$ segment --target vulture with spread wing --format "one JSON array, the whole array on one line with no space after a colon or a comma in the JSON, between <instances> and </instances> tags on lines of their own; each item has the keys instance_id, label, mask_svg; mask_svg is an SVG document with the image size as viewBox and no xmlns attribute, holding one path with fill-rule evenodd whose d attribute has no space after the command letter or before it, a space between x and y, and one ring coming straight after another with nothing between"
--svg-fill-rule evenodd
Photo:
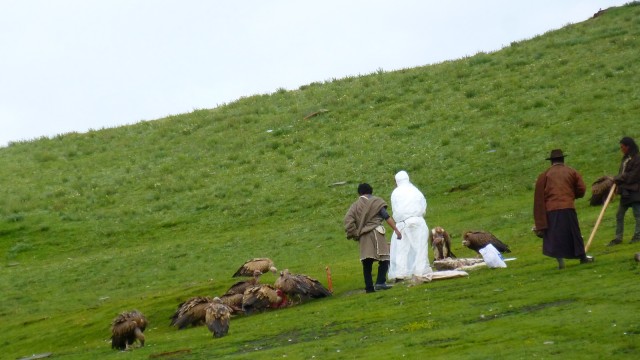
<instances>
[{"instance_id":1,"label":"vulture with spread wing","mask_svg":"<svg viewBox=\"0 0 640 360\"><path fill-rule=\"evenodd\" d=\"M245 291L242 302L242 309L245 314L249 314L266 310L270 308L278 308L286 306L287 299L284 293L279 289L267 284L262 284L250 288Z\"/></svg>"},{"instance_id":2,"label":"vulture with spread wing","mask_svg":"<svg viewBox=\"0 0 640 360\"><path fill-rule=\"evenodd\" d=\"M226 291L225 295L239 294L243 294L249 288L255 286L259 284L259 279L262 274L262 272L256 269L253 273L253 277L247 280L237 282L234 284Z\"/></svg>"},{"instance_id":3,"label":"vulture with spread wing","mask_svg":"<svg viewBox=\"0 0 640 360\"><path fill-rule=\"evenodd\" d=\"M269 271L273 272L275 274L277 273L277 269L275 268L274 263L271 259L267 258L255 258L245 262L235 273L232 277L249 276L254 276L254 271L258 270L262 273L265 273Z\"/></svg>"},{"instance_id":4,"label":"vulture with spread wing","mask_svg":"<svg viewBox=\"0 0 640 360\"><path fill-rule=\"evenodd\" d=\"M463 238L462 244L466 247L480 254L479 250L485 247L486 245L491 244L501 253L507 253L511 252L508 245L505 244L494 236L494 235L488 232L480 231L468 231L464 233Z\"/></svg>"},{"instance_id":5,"label":"vulture with spread wing","mask_svg":"<svg viewBox=\"0 0 640 360\"><path fill-rule=\"evenodd\" d=\"M144 346L145 338L143 334L148 322L144 315L135 309L134 311L128 312L124 312L118 315L112 322L111 330L112 334L111 338L112 348L122 350L128 350L134 343L137 339L139 342L141 347Z\"/></svg>"},{"instance_id":6,"label":"vulture with spread wing","mask_svg":"<svg viewBox=\"0 0 640 360\"><path fill-rule=\"evenodd\" d=\"M179 329L183 329L189 326L198 326L204 324L206 319L206 306L214 300L210 297L197 296L189 299L179 305L176 311L171 318L170 326L175 326Z\"/></svg>"},{"instance_id":7,"label":"vulture with spread wing","mask_svg":"<svg viewBox=\"0 0 640 360\"><path fill-rule=\"evenodd\" d=\"M280 276L276 280L274 284L276 288L281 290L288 296L292 298L297 297L299 303L310 298L320 298L330 296L333 294L317 280L302 274L291 274L288 269L286 269L280 272Z\"/></svg>"},{"instance_id":8,"label":"vulture with spread wing","mask_svg":"<svg viewBox=\"0 0 640 360\"><path fill-rule=\"evenodd\" d=\"M451 248L450 237L447 231L439 226L435 226L432 230L429 236L429 243L433 251L434 256L434 260L442 260L446 258L456 258L456 256L452 253Z\"/></svg>"},{"instance_id":9,"label":"vulture with spread wing","mask_svg":"<svg viewBox=\"0 0 640 360\"><path fill-rule=\"evenodd\" d=\"M589 201L591 206L596 206L603 205L614 183L613 177L609 176L602 176L595 181L592 185L591 189L592 195Z\"/></svg>"},{"instance_id":10,"label":"vulture with spread wing","mask_svg":"<svg viewBox=\"0 0 640 360\"><path fill-rule=\"evenodd\" d=\"M230 320L232 311L231 308L224 304L219 297L215 297L210 303L208 303L205 309L206 315L206 323L209 330L211 331L214 338L219 338L224 336L228 333Z\"/></svg>"}]
</instances>

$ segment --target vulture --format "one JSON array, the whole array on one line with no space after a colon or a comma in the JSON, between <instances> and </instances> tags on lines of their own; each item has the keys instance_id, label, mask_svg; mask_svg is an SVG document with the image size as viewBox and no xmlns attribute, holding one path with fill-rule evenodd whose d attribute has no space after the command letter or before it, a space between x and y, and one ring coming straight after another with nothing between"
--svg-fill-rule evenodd
<instances>
[{"instance_id":1,"label":"vulture","mask_svg":"<svg viewBox=\"0 0 640 360\"><path fill-rule=\"evenodd\" d=\"M511 252L508 246L495 237L494 235L488 232L478 231L468 231L464 233L463 238L462 244L468 248L480 254L479 250L486 246L486 245L491 244L501 253L507 253Z\"/></svg>"},{"instance_id":2,"label":"vulture","mask_svg":"<svg viewBox=\"0 0 640 360\"><path fill-rule=\"evenodd\" d=\"M590 206L596 206L603 205L614 183L613 177L609 176L602 176L593 183L591 187L592 195L589 200Z\"/></svg>"},{"instance_id":3,"label":"vulture","mask_svg":"<svg viewBox=\"0 0 640 360\"><path fill-rule=\"evenodd\" d=\"M219 338L224 336L228 333L230 320L232 312L231 308L224 304L219 297L215 297L205 308L206 316L205 318L207 327L212 333L214 338Z\"/></svg>"},{"instance_id":4,"label":"vulture","mask_svg":"<svg viewBox=\"0 0 640 360\"><path fill-rule=\"evenodd\" d=\"M434 257L434 261L438 260L442 260L446 258L456 258L456 256L452 253L451 248L450 237L447 231L439 226L434 227L429 236L429 243L433 251Z\"/></svg>"},{"instance_id":5,"label":"vulture","mask_svg":"<svg viewBox=\"0 0 640 360\"><path fill-rule=\"evenodd\" d=\"M111 339L113 349L127 350L131 347L137 339L142 347L144 346L145 338L143 334L148 322L144 315L135 309L134 311L128 312L124 312L118 315L112 322L111 330L112 334Z\"/></svg>"},{"instance_id":6,"label":"vulture","mask_svg":"<svg viewBox=\"0 0 640 360\"><path fill-rule=\"evenodd\" d=\"M205 323L207 305L214 300L210 297L203 297L200 296L194 297L178 305L178 308L171 318L170 326L175 326L179 329L183 329L189 326L198 326Z\"/></svg>"},{"instance_id":7,"label":"vulture","mask_svg":"<svg viewBox=\"0 0 640 360\"><path fill-rule=\"evenodd\" d=\"M235 273L232 277L250 276L254 276L254 271L258 270L262 273L265 273L269 271L273 272L275 274L277 273L277 269L275 268L274 263L271 259L265 258L255 258L245 262Z\"/></svg>"},{"instance_id":8,"label":"vulture","mask_svg":"<svg viewBox=\"0 0 640 360\"><path fill-rule=\"evenodd\" d=\"M244 294L245 290L250 287L255 286L259 284L259 279L262 274L262 272L256 269L253 273L253 277L247 280L237 282L230 287L226 292L225 295Z\"/></svg>"},{"instance_id":9,"label":"vulture","mask_svg":"<svg viewBox=\"0 0 640 360\"><path fill-rule=\"evenodd\" d=\"M231 309L233 315L242 313L242 304L244 293L230 294L227 293L221 296L220 297L221 302L226 305Z\"/></svg>"},{"instance_id":10,"label":"vulture","mask_svg":"<svg viewBox=\"0 0 640 360\"><path fill-rule=\"evenodd\" d=\"M288 269L286 269L280 272L280 276L276 280L274 284L276 288L282 290L288 297L298 297L299 302L311 298L320 298L330 296L333 294L317 280L302 274L291 274Z\"/></svg>"},{"instance_id":11,"label":"vulture","mask_svg":"<svg viewBox=\"0 0 640 360\"><path fill-rule=\"evenodd\" d=\"M278 308L286 306L287 302L287 299L283 291L267 284L261 284L247 289L243 295L242 304L242 309L245 314L249 314L266 310L270 308Z\"/></svg>"}]
</instances>

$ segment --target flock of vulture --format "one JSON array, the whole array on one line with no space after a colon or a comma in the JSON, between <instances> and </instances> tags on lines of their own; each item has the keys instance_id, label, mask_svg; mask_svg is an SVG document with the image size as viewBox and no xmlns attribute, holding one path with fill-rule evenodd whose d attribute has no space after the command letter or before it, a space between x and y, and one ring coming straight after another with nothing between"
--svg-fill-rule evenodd
<instances>
[{"instance_id":1,"label":"flock of vulture","mask_svg":"<svg viewBox=\"0 0 640 360\"><path fill-rule=\"evenodd\" d=\"M248 278L234 283L223 295L214 297L206 296L192 297L179 304L171 318L170 325L180 329L192 326L206 325L214 338L224 337L228 332L231 318L237 315L249 315L253 313L295 305L309 300L331 296L332 292L315 279L303 274L292 274L286 269L280 272L273 285L260 283L260 276L267 272L278 273L273 261L267 258L255 258L245 262L232 276ZM144 346L145 338L143 333L149 322L141 312L135 311L121 313L112 321L111 332L112 349L129 350L137 340L140 346ZM468 231L463 234L463 245L479 254L479 250L488 244L494 245L501 253L510 251L509 247L490 233L479 231ZM451 250L449 234L441 227L435 227L429 237L429 245L433 248L434 260L439 260L456 257Z\"/></svg>"},{"instance_id":2,"label":"flock of vulture","mask_svg":"<svg viewBox=\"0 0 640 360\"><path fill-rule=\"evenodd\" d=\"M214 338L224 337L228 332L231 318L237 315L247 315L272 309L277 309L298 304L308 300L331 296L332 292L326 288L317 280L302 274L292 274L286 269L280 272L274 284L260 284L260 276L268 271L278 274L273 261L267 258L255 258L245 262L235 273L232 277L247 277L248 279L236 282L222 295L218 297L200 296L193 297L179 304L171 319L170 325L182 329L192 326L206 325ZM136 310L119 314L112 322L111 331L112 348L122 350L129 350L137 339L140 346L144 346L145 338L143 333L149 322L141 312Z\"/></svg>"},{"instance_id":3,"label":"flock of vulture","mask_svg":"<svg viewBox=\"0 0 640 360\"><path fill-rule=\"evenodd\" d=\"M245 262L232 276L248 278L234 283L223 295L214 297L206 296L197 296L180 303L171 318L170 325L180 329L192 326L206 325L214 338L224 337L228 332L231 318L237 315L249 315L253 313L295 305L309 300L331 296L332 292L315 279L303 274L292 274L286 269L280 272L273 285L260 283L260 276L267 272L278 273L273 261L267 258L255 258ZM143 333L149 322L141 312L135 311L121 313L112 321L112 349L129 350L137 339L140 346L144 346L145 338ZM509 247L489 232L475 231L466 231L463 236L463 245L479 254L479 250L488 244L493 244L500 253L510 252ZM450 235L441 227L435 227L429 237L429 244L433 250L434 260L440 260L457 257L451 252Z\"/></svg>"}]
</instances>

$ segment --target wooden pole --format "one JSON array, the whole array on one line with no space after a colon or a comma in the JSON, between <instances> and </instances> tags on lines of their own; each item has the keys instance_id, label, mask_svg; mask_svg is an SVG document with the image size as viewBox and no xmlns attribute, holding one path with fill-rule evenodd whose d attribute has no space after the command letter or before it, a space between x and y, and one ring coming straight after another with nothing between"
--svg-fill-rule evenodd
<instances>
[{"instance_id":1,"label":"wooden pole","mask_svg":"<svg viewBox=\"0 0 640 360\"><path fill-rule=\"evenodd\" d=\"M333 287L332 282L331 271L329 267L330 266L326 266L325 268L327 276L328 288L329 292L333 293Z\"/></svg>"},{"instance_id":2,"label":"wooden pole","mask_svg":"<svg viewBox=\"0 0 640 360\"><path fill-rule=\"evenodd\" d=\"M602 219L606 209L611 199L615 193L616 188L616 184L614 183L611 188L606 200L604 203L601 211L595 225L593 229L586 245L585 246L585 252L587 252L594 237L598 227Z\"/></svg>"}]
</instances>

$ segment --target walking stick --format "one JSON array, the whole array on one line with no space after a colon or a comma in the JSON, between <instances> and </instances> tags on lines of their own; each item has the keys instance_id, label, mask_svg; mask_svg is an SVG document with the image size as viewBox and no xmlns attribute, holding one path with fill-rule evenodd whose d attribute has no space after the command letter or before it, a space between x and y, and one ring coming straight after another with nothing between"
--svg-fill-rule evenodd
<instances>
[{"instance_id":1,"label":"walking stick","mask_svg":"<svg viewBox=\"0 0 640 360\"><path fill-rule=\"evenodd\" d=\"M585 253L587 252L594 237L597 229L603 217L605 211L611 199L615 193L616 188L616 184L614 183L611 188L606 200L603 205L602 209L598 218L585 247Z\"/></svg>"}]
</instances>

